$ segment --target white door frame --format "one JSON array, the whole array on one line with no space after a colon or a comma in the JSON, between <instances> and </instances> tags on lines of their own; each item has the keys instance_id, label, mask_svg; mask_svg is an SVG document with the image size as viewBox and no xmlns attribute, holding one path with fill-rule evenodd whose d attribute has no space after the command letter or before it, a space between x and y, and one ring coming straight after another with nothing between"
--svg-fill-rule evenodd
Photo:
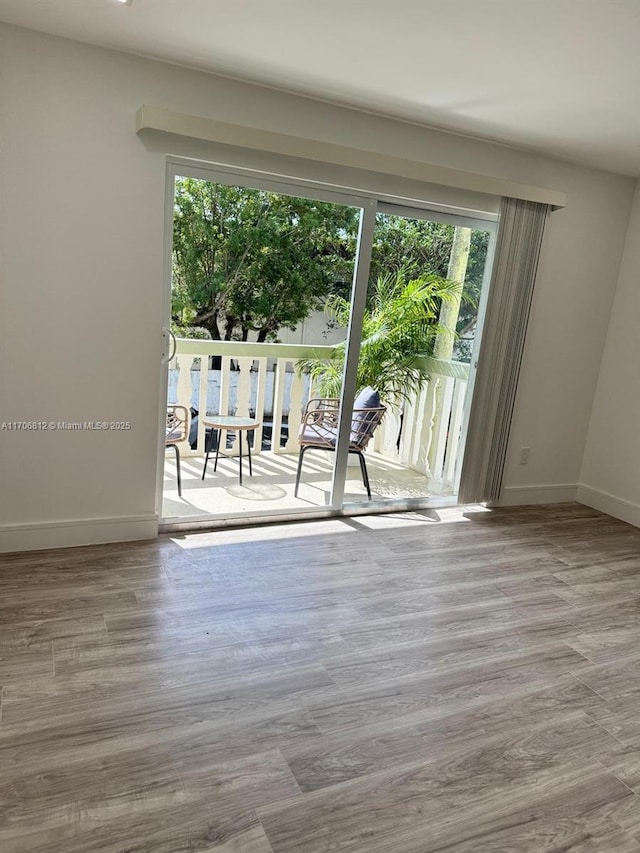
<instances>
[{"instance_id":1,"label":"white door frame","mask_svg":"<svg viewBox=\"0 0 640 853\"><path fill-rule=\"evenodd\" d=\"M341 415L334 464L330 498L327 506L311 511L311 515L334 515L342 511L344 488L347 470L351 415L355 395L360 344L377 205L377 201L357 194L324 189L314 184L277 177L265 176L242 169L223 169L169 156L166 167L163 303L163 326L170 324L174 202L176 176L186 176L222 184L263 190L358 208L362 211L356 251L351 299L351 314L347 337L348 342L341 405ZM168 364L163 364L161 359L158 463L156 493L156 509L161 525L165 456L166 410L168 391ZM270 510L267 517L309 517L310 509L304 506L299 509ZM244 512L226 516L230 521L245 518L255 520L256 515ZM177 523L191 524L191 519L185 518ZM203 521L201 515L192 521ZM216 516L211 516L211 521L217 521Z\"/></svg>"},{"instance_id":2,"label":"white door frame","mask_svg":"<svg viewBox=\"0 0 640 853\"><path fill-rule=\"evenodd\" d=\"M324 507L293 509L274 509L266 513L233 513L221 518L216 516L185 518L166 522L171 528L237 524L245 521L250 524L271 520L299 519L402 509L430 508L434 500L426 497L391 500L374 500L360 505L350 504L346 513L344 507L344 491L348 462L348 449L352 408L356 390L358 365L374 232L377 212L462 226L491 232L477 322L480 328L486 307L489 281L497 228L497 217L493 213L482 217L469 216L466 212L454 214L430 208L427 201L423 206L411 206L400 200L398 204L379 200L375 195L323 187L315 182L224 165L204 163L170 155L166 161L164 258L162 294L163 324L170 324L174 202L176 176L186 176L222 184L269 191L360 208L362 212L356 252L341 406L341 413L329 504ZM160 407L158 425L158 461L156 485L156 509L161 526L165 456L166 406L168 393L168 364L160 363ZM473 381L480 340L474 344L462 434L464 438L473 399ZM444 503L455 503L455 499L445 499Z\"/></svg>"}]
</instances>

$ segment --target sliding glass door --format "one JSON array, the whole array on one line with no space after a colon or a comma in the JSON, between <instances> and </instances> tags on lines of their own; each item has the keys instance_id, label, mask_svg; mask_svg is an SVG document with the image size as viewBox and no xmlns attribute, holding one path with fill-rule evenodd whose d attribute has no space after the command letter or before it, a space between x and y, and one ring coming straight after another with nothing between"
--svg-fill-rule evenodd
<instances>
[{"instance_id":1,"label":"sliding glass door","mask_svg":"<svg viewBox=\"0 0 640 853\"><path fill-rule=\"evenodd\" d=\"M327 511L342 506L341 478L335 475L340 457L340 400L349 387L343 380L345 357L356 359L351 342L360 340L350 321L355 282L361 279L365 291L370 248L363 245L365 201L316 190L311 197L287 184L235 176L185 168L172 175L170 329L176 340L176 351L168 366L166 444L163 461L162 519L168 523ZM338 372L333 413L308 415L309 401L319 393L312 383L312 369L315 364L333 365ZM346 320L340 322L330 310L338 301L347 306ZM298 466L302 438L307 438L302 467Z\"/></svg>"},{"instance_id":2,"label":"sliding glass door","mask_svg":"<svg viewBox=\"0 0 640 853\"><path fill-rule=\"evenodd\" d=\"M167 324L176 344L166 371L165 443L162 448L162 516L164 524L232 522L237 519L329 514L364 507L421 505L455 495L476 352L480 341L486 277L491 254L493 224L389 205L370 198L243 173L228 173L177 162L169 168L167 282Z\"/></svg>"},{"instance_id":3,"label":"sliding glass door","mask_svg":"<svg viewBox=\"0 0 640 853\"><path fill-rule=\"evenodd\" d=\"M374 501L392 504L421 505L426 501L441 502L456 500L468 413L471 401L475 365L482 335L482 328L495 235L495 223L383 204L378 207L372 247L372 256L358 369L358 388L375 387L386 409L383 421L368 440L366 454L368 485L361 480L358 454L351 455L345 490L345 505L353 507Z\"/></svg>"}]
</instances>

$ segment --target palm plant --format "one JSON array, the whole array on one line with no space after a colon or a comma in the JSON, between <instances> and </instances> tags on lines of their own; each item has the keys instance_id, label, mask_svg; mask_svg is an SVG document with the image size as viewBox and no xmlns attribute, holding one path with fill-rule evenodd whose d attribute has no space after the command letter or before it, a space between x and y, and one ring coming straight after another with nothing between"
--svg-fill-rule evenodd
<instances>
[{"instance_id":1,"label":"palm plant","mask_svg":"<svg viewBox=\"0 0 640 853\"><path fill-rule=\"evenodd\" d=\"M430 375L423 357L431 355L435 338L441 327L438 321L440 305L459 296L460 284L431 274L408 280L401 269L396 273L380 277L375 282L364 317L357 381L358 389L370 386L378 390L383 401L398 401L418 391ZM336 346L328 358L305 358L296 363L298 371L310 374L314 388L321 397L340 397L346 349L346 342ZM337 324L347 327L351 308L350 301L334 294L327 302L326 311Z\"/></svg>"}]
</instances>

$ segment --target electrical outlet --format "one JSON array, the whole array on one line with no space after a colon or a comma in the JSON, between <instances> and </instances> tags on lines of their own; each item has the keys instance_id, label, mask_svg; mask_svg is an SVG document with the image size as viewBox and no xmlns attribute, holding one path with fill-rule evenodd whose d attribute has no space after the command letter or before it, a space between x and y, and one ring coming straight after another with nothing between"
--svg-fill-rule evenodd
<instances>
[{"instance_id":1,"label":"electrical outlet","mask_svg":"<svg viewBox=\"0 0 640 853\"><path fill-rule=\"evenodd\" d=\"M529 463L531 447L522 447L520 455L520 465L528 465Z\"/></svg>"}]
</instances>

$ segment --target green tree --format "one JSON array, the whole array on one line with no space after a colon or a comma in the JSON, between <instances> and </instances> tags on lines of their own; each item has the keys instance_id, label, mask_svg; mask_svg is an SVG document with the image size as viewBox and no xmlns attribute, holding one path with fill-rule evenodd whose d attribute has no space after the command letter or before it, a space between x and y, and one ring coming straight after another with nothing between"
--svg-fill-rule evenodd
<instances>
[{"instance_id":1,"label":"green tree","mask_svg":"<svg viewBox=\"0 0 640 853\"><path fill-rule=\"evenodd\" d=\"M458 338L455 348L455 358L461 360L469 362L471 360L472 342L474 337L479 303L487 255L489 239L489 232L478 230L472 230L470 246L463 293L463 300L460 306L456 328Z\"/></svg>"},{"instance_id":2,"label":"green tree","mask_svg":"<svg viewBox=\"0 0 640 853\"><path fill-rule=\"evenodd\" d=\"M388 401L397 400L417 391L428 377L428 371L423 362L423 357L432 354L433 343L439 330L438 317L442 304L458 297L459 285L432 274L412 279L407 278L403 269L393 274L379 277L372 290L364 319L357 380L358 390L370 385L378 390L382 398ZM310 373L314 386L322 396L340 396L344 367L346 342L334 347L330 358L311 358L297 362L298 371ZM347 325L350 311L350 301L334 294L328 301L328 309L339 325Z\"/></svg>"},{"instance_id":3,"label":"green tree","mask_svg":"<svg viewBox=\"0 0 640 853\"><path fill-rule=\"evenodd\" d=\"M452 268L452 256L461 253L455 251L455 238L457 229L452 225L425 220L378 213L374 235L370 284L370 295L378 277L403 269L405 277L416 278L425 275L436 275L444 278L459 279L462 274L464 282L459 307L448 301L445 307L446 318L441 318L446 326L454 319L456 336L453 354L454 358L470 361L472 343L488 245L488 232L472 229L467 264L459 264L460 271L455 271L456 263ZM450 357L446 350L439 353L440 357ZM449 335L449 344L454 341ZM466 272L461 270L466 265Z\"/></svg>"},{"instance_id":4,"label":"green tree","mask_svg":"<svg viewBox=\"0 0 640 853\"><path fill-rule=\"evenodd\" d=\"M246 340L251 331L256 332L258 341L275 340L280 328L293 329L314 310L322 307L328 294L349 288L352 277L359 212L352 208L257 190L223 185L190 178L179 178L176 182L174 221L174 241L172 311L174 322L183 327L193 326L207 329L213 339Z\"/></svg>"},{"instance_id":5,"label":"green tree","mask_svg":"<svg viewBox=\"0 0 640 853\"><path fill-rule=\"evenodd\" d=\"M376 228L374 234L372 253L370 285L373 290L378 279L402 270L405 277L411 279L426 275L446 276L453 242L454 226L421 219L409 219L401 216L379 213L376 218Z\"/></svg>"},{"instance_id":6,"label":"green tree","mask_svg":"<svg viewBox=\"0 0 640 853\"><path fill-rule=\"evenodd\" d=\"M464 227L455 227L447 273L447 279L458 283L458 289L454 298L442 305L439 320L442 327L438 333L434 346L434 357L446 360L452 359L456 337L457 325L462 299L470 248L471 234L471 229Z\"/></svg>"}]
</instances>

